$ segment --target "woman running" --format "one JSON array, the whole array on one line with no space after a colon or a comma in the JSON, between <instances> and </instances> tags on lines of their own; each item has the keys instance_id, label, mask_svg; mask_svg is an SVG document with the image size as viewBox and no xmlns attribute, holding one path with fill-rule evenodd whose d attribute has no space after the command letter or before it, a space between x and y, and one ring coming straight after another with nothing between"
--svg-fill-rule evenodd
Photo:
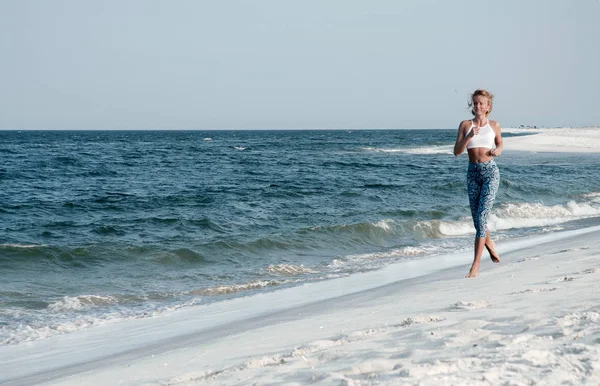
<instances>
[{"instance_id":1,"label":"woman running","mask_svg":"<svg viewBox=\"0 0 600 386\"><path fill-rule=\"evenodd\" d=\"M469 105L472 109L473 119L462 121L459 126L453 154L457 156L467 150L469 159L467 174L467 187L471 212L476 233L474 245L474 261L466 278L477 277L484 246L486 247L494 264L500 262L498 254L496 253L487 228L487 223L499 185L499 170L493 158L501 155L503 145L500 123L487 119L492 110L493 95L486 90L478 89L472 94Z\"/></svg>"}]
</instances>

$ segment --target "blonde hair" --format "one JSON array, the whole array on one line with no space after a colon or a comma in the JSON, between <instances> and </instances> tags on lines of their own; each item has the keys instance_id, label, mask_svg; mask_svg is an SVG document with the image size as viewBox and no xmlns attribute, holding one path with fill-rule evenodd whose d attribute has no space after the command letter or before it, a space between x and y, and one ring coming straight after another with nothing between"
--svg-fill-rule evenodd
<instances>
[{"instance_id":1,"label":"blonde hair","mask_svg":"<svg viewBox=\"0 0 600 386\"><path fill-rule=\"evenodd\" d=\"M470 102L469 100L468 105L471 109L472 108L474 99L476 96L482 96L488 99L489 103L489 109L486 113L486 118L491 113L493 105L493 101L494 95L487 91L488 90L480 89L476 89L471 95ZM470 110L475 117L475 113L473 109Z\"/></svg>"}]
</instances>

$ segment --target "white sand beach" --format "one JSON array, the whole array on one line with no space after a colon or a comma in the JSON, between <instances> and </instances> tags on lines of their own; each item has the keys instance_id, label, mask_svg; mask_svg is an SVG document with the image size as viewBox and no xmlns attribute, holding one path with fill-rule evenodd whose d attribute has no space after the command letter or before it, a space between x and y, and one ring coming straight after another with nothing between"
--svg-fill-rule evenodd
<instances>
[{"instance_id":1,"label":"white sand beach","mask_svg":"<svg viewBox=\"0 0 600 386\"><path fill-rule=\"evenodd\" d=\"M152 318L132 320L98 326L41 340L0 347L0 384L13 385L343 385L461 385L600 384L600 225L577 230L557 232L520 239L500 240L497 247L502 259L500 264L493 264L485 254L478 278L464 279L472 260L471 250L386 266L380 270L177 311ZM537 129L534 135L505 138L505 150L592 152L600 151L600 129ZM534 132L528 129L506 129L511 132Z\"/></svg>"},{"instance_id":2,"label":"white sand beach","mask_svg":"<svg viewBox=\"0 0 600 386\"><path fill-rule=\"evenodd\" d=\"M600 128L538 128L534 129L530 128L507 128L501 130L506 133L527 134L524 136L504 138L505 145L506 149L542 152L600 152Z\"/></svg>"}]
</instances>

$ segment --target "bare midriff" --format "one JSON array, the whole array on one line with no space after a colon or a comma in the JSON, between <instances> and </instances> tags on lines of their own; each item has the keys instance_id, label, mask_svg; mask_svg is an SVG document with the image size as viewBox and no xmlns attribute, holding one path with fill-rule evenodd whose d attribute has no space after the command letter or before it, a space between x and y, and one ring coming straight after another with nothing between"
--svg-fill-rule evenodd
<instances>
[{"instance_id":1,"label":"bare midriff","mask_svg":"<svg viewBox=\"0 0 600 386\"><path fill-rule=\"evenodd\" d=\"M483 163L488 161L492 159L493 158L490 154L491 149L487 148L470 148L472 149L468 149L468 153L469 161L473 163Z\"/></svg>"}]
</instances>

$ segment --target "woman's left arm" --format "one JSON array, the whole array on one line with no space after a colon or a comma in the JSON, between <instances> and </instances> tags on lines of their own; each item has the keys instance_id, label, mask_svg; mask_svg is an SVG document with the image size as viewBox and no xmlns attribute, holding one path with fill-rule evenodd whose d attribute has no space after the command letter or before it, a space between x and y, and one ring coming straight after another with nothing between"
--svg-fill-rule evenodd
<instances>
[{"instance_id":1,"label":"woman's left arm","mask_svg":"<svg viewBox=\"0 0 600 386\"><path fill-rule=\"evenodd\" d=\"M496 157L501 155L503 147L503 142L501 134L501 129L500 124L496 121L492 121L492 126L496 135L495 136L495 142L496 148L490 151L490 155Z\"/></svg>"}]
</instances>

